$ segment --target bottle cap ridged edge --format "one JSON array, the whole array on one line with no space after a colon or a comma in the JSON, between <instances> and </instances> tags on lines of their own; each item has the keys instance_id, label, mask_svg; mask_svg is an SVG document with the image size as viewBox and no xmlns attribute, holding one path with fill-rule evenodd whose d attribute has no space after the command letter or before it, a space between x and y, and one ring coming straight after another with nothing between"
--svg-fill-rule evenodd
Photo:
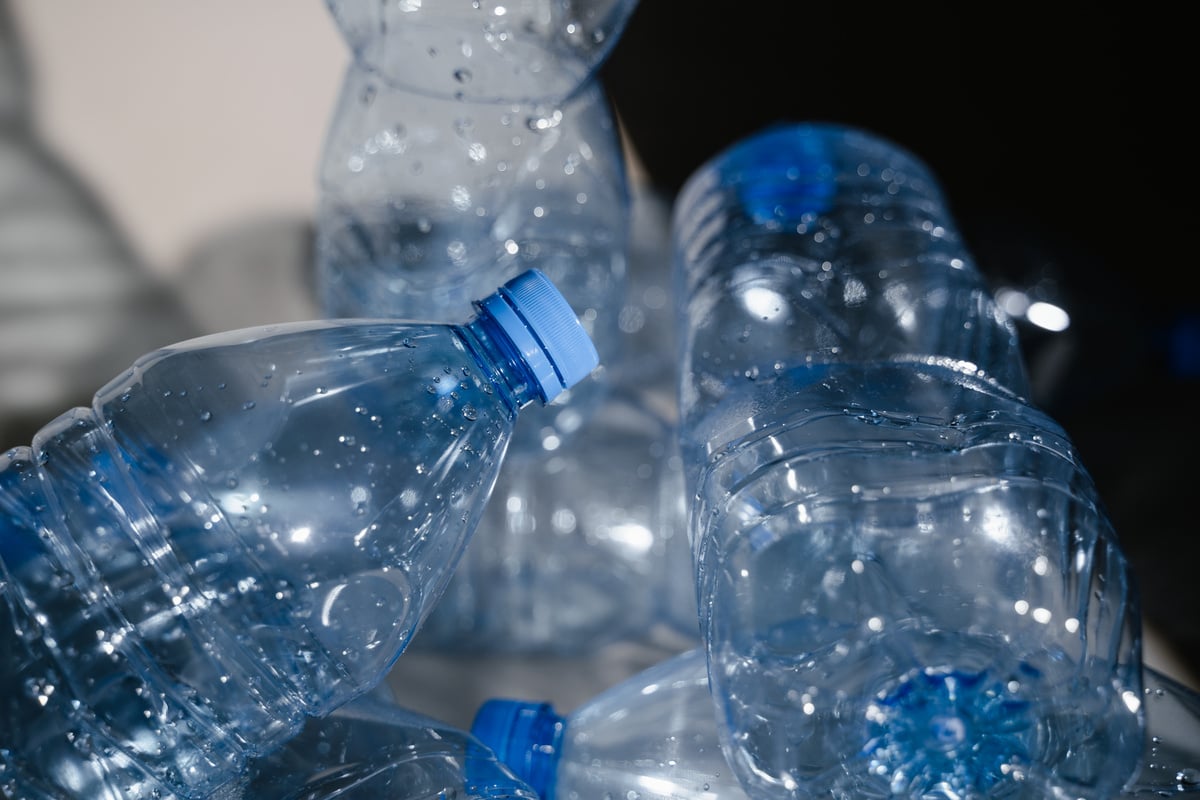
<instances>
[{"instance_id":1,"label":"bottle cap ridged edge","mask_svg":"<svg viewBox=\"0 0 1200 800\"><path fill-rule=\"evenodd\" d=\"M594 345L571 306L552 281L539 270L531 269L510 280L499 291L536 339L553 367L555 380L539 376L547 402L585 378L598 366L599 358Z\"/></svg>"}]
</instances>

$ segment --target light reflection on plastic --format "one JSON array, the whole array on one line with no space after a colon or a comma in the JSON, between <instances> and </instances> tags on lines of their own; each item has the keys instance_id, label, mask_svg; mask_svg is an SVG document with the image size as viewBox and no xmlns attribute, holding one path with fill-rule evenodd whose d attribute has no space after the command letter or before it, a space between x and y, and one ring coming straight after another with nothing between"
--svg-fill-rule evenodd
<instances>
[{"instance_id":1,"label":"light reflection on plastic","mask_svg":"<svg viewBox=\"0 0 1200 800\"><path fill-rule=\"evenodd\" d=\"M749 287L742 294L741 299L744 306L749 312L765 321L772 321L786 314L786 307L785 298L778 292L772 289L761 287Z\"/></svg>"},{"instance_id":2,"label":"light reflection on plastic","mask_svg":"<svg viewBox=\"0 0 1200 800\"><path fill-rule=\"evenodd\" d=\"M1062 332L1070 326L1070 317L1066 310L1055 304L1045 301L1034 301L1024 292L1008 288L996 290L996 301L1006 314L1014 318L1023 318L1033 325L1052 332Z\"/></svg>"}]
</instances>

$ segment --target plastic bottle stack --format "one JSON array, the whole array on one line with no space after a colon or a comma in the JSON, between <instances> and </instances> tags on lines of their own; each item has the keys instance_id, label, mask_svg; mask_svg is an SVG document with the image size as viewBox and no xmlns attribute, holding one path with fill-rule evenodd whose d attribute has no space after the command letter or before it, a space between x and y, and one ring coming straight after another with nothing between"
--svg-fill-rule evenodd
<instances>
[{"instance_id":1,"label":"plastic bottle stack","mask_svg":"<svg viewBox=\"0 0 1200 800\"><path fill-rule=\"evenodd\" d=\"M205 337L148 354L96 393L92 408L75 408L42 427L30 447L15 447L0 457L0 583L6 608L0 632L2 703L0 788L15 797L205 798L243 771L250 757L270 753L297 733L306 717L323 716L379 683L440 595L493 487L520 408L553 399L596 367L596 352L568 304L543 274L529 270L477 304L477 315L467 323L331 321L268 327Z\"/></svg>"},{"instance_id":2,"label":"plastic bottle stack","mask_svg":"<svg viewBox=\"0 0 1200 800\"><path fill-rule=\"evenodd\" d=\"M444 4L413 6L345 0L328 4L354 55L332 120L322 163L317 232L318 294L326 316L435 316L524 266L535 266L551 277L576 310L606 364L620 364L628 347L619 312L627 301L631 193L616 123L594 72L616 40L634 3L630 0L530 7L483 3L458 10ZM417 646L444 651L586 651L660 627L694 634L694 602L685 549L673 409L647 401L645 387L634 381L617 385L606 369L550 407L523 415L484 518L444 597L423 628Z\"/></svg>"},{"instance_id":3,"label":"plastic bottle stack","mask_svg":"<svg viewBox=\"0 0 1200 800\"><path fill-rule=\"evenodd\" d=\"M997 306L963 245L932 174L917 159L881 138L840 125L775 126L730 147L695 172L677 199L674 222L682 344L681 433L711 689L731 765L750 794L760 798L1005 795L1110 798L1131 777L1142 749L1140 617L1134 585L1094 486L1061 426L1031 405L1015 329Z\"/></svg>"}]
</instances>

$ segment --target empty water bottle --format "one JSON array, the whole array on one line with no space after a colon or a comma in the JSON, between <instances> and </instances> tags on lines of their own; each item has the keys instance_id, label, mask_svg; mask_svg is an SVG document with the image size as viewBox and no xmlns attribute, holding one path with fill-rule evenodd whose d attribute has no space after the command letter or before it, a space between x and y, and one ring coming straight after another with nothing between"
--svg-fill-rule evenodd
<instances>
[{"instance_id":1,"label":"empty water bottle","mask_svg":"<svg viewBox=\"0 0 1200 800\"><path fill-rule=\"evenodd\" d=\"M566 715L560 715L550 703L503 698L488 699L479 709L470 730L546 800L677 800L700 799L743 800L747 797L727 764L718 738L703 649L693 649L672 657L609 688Z\"/></svg>"},{"instance_id":2,"label":"empty water bottle","mask_svg":"<svg viewBox=\"0 0 1200 800\"><path fill-rule=\"evenodd\" d=\"M588 80L611 51L635 5L637 0L567 0L563 2L499 2L484 0L423 3L418 0L388 3L371 0L327 0L327 5L358 61L393 85L473 102L525 102L563 99Z\"/></svg>"},{"instance_id":3,"label":"empty water bottle","mask_svg":"<svg viewBox=\"0 0 1200 800\"><path fill-rule=\"evenodd\" d=\"M96 394L92 407L73 409L41 428L30 447L14 447L0 458L0 580L9 611L0 626L3 694L0 698L0 776L17 796L45 785L52 794L96 798L204 797L242 770L249 756L270 752L296 733L306 717L324 715L381 681L445 586L491 491L519 409L535 400L546 402L593 370L597 354L567 303L543 274L529 270L477 304L477 315L466 324L349 320L280 325L204 337L146 355Z\"/></svg>"},{"instance_id":4,"label":"empty water bottle","mask_svg":"<svg viewBox=\"0 0 1200 800\"><path fill-rule=\"evenodd\" d=\"M546 800L605 800L609 798L635 798L639 800L744 800L748 796L724 757L710 693L704 649L694 649L678 654L610 688L565 716L558 714L551 704L502 698L490 699L480 707L471 729ZM1200 694L1147 666L1145 690L1147 741L1140 778L1121 793L1121 798L1164 797L1200 792Z\"/></svg>"},{"instance_id":5,"label":"empty water bottle","mask_svg":"<svg viewBox=\"0 0 1200 800\"><path fill-rule=\"evenodd\" d=\"M604 48L611 46L633 2L482 8L431 5L405 13L360 1L329 4L354 53L331 124L322 160L317 232L317 285L323 314L335 316L404 316L449 313L481 285L493 286L521 268L536 267L551 277L578 314L606 365L623 361L622 309L626 299L631 199L620 137L607 97L584 59L568 69L549 70L546 56L529 47L565 14L574 36L582 26L604 28ZM683 614L650 577L684 573L688 565L668 552L683 543L681 505L663 485L681 486L679 464L673 453L673 409L643 408L643 386L614 387L606 369L549 407L523 414L491 502L463 564L423 631L420 642L437 649L574 652L693 618L694 599ZM456 63L462 47L466 58L503 58L505 69L457 69L457 80L447 84L442 64ZM493 27L490 54L471 49L480 19ZM523 19L525 45L502 31ZM438 43L448 37L456 43L453 53ZM554 51L553 60L567 60L571 53Z\"/></svg>"},{"instance_id":6,"label":"empty water bottle","mask_svg":"<svg viewBox=\"0 0 1200 800\"><path fill-rule=\"evenodd\" d=\"M672 334L674 319L665 288L671 272L667 203L647 192L634 194L628 296L620 307L604 312L621 326L616 358L609 362L605 394L584 421L574 401L561 411L575 416L578 429L567 436L525 428L535 441L521 437L521 425L535 426L546 413L524 416L477 532L447 590L422 629L416 646L455 651L550 652L566 655L593 651L614 642L698 637L694 581L686 539L686 513L674 407L675 357Z\"/></svg>"},{"instance_id":7,"label":"empty water bottle","mask_svg":"<svg viewBox=\"0 0 1200 800\"><path fill-rule=\"evenodd\" d=\"M831 124L780 124L735 144L695 171L677 199L674 227L681 328L681 434L699 593L714 696L730 761L751 794L760 797L1113 797L1131 775L1142 747L1140 617L1132 576L1092 482L1062 427L1031 404L1015 329L988 292L929 169L910 153L868 132Z\"/></svg>"},{"instance_id":8,"label":"empty water bottle","mask_svg":"<svg viewBox=\"0 0 1200 800\"><path fill-rule=\"evenodd\" d=\"M560 449L550 452L510 451L476 534L443 595L418 636L417 647L459 651L582 653L616 642L679 635L697 636L695 596L687 551L682 471L671 442L675 428L638 393L615 386L586 424Z\"/></svg>"},{"instance_id":9,"label":"empty water bottle","mask_svg":"<svg viewBox=\"0 0 1200 800\"><path fill-rule=\"evenodd\" d=\"M605 363L613 361L617 335L615 314L624 293L627 245L625 235L629 204L621 147L607 99L597 85L589 85L564 103L523 105L467 103L387 86L380 77L351 63L330 125L321 163L316 228L316 292L322 317L453 318L455 310L526 268L536 268L551 278L574 308ZM564 397L535 429L551 424L560 436L572 429L572 414L560 421ZM579 392L597 396L603 383L590 380Z\"/></svg>"},{"instance_id":10,"label":"empty water bottle","mask_svg":"<svg viewBox=\"0 0 1200 800\"><path fill-rule=\"evenodd\" d=\"M465 731L397 705L394 701L373 694L356 699L323 718L311 719L300 733L274 754L254 761L229 793L228 800L417 800L424 798L457 798L461 800L539 800L538 795L485 745Z\"/></svg>"}]
</instances>

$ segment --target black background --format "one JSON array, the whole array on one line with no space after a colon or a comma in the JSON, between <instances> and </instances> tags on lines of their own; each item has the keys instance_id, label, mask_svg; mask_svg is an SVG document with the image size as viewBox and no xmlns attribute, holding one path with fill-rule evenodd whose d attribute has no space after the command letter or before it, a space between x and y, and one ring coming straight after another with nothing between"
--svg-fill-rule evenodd
<instances>
[{"instance_id":1,"label":"black background","mask_svg":"<svg viewBox=\"0 0 1200 800\"><path fill-rule=\"evenodd\" d=\"M1053 335L1023 323L1020 327L1037 402L1068 429L1100 490L1133 567L1147 617L1195 672L1200 672L1200 545L1197 519L1200 398L1200 316L1192 246L1200 171L1192 108L1198 95L1190 28L1180 17L1147 15L1136 9L1060 16L1004 6L949 12L896 3L891 11L851 4L641 0L600 75L651 183L671 197L699 164L738 139L776 121L822 120L858 125L885 136L924 159L939 178L976 263L995 285L1016 287L1062 306L1071 314L1071 328Z\"/></svg>"}]
</instances>

